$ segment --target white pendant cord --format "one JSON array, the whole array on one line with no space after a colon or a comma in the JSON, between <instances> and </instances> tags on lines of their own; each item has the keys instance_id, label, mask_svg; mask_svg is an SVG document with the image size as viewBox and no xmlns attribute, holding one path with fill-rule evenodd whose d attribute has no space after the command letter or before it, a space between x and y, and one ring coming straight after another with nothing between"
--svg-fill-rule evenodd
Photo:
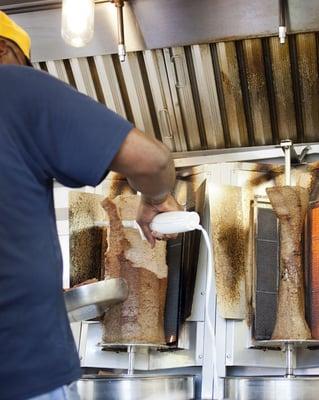
<instances>
[{"instance_id":1,"label":"white pendant cord","mask_svg":"<svg viewBox=\"0 0 319 400\"><path fill-rule=\"evenodd\" d=\"M218 378L217 367L216 344L216 338L214 324L211 319L211 315L209 312L209 301L212 295L213 277L212 272L213 268L212 255L211 242L209 236L207 232L203 227L204 226L199 225L196 229L202 232L207 249L208 253L207 268L207 276L205 294L205 321L207 322L208 330L212 338L212 348L213 368L213 372L214 386L217 385Z\"/></svg>"}]
</instances>

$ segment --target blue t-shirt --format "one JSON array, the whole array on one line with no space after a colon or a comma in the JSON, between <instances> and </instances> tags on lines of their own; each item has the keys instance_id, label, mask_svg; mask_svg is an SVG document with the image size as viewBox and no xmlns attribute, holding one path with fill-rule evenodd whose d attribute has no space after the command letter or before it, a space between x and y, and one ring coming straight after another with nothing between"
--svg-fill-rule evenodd
<instances>
[{"instance_id":1,"label":"blue t-shirt","mask_svg":"<svg viewBox=\"0 0 319 400\"><path fill-rule=\"evenodd\" d=\"M88 185L95 186L102 180L132 125L108 109L45 73L21 66L0 66L0 400L21 400L45 393L79 378L80 374L79 360L65 310L62 288L62 259L57 234L52 191L53 177L65 185L73 187Z\"/></svg>"}]
</instances>

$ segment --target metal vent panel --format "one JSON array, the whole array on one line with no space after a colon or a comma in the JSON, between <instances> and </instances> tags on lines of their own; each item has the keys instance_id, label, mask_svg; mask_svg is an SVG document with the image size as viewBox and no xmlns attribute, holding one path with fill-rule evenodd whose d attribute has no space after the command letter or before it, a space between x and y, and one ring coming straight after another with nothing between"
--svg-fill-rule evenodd
<instances>
[{"instance_id":1,"label":"metal vent panel","mask_svg":"<svg viewBox=\"0 0 319 400\"><path fill-rule=\"evenodd\" d=\"M116 55L110 55L35 63L36 68L40 68L65 81L132 121L138 128L163 141L174 152L260 145L278 144L281 139L290 138L295 142L314 142L319 140L319 98L318 53L317 49L318 33L307 33L289 36L286 45L279 45L277 37L262 38L134 52L130 52L125 63L120 63Z\"/></svg>"},{"instance_id":2,"label":"metal vent panel","mask_svg":"<svg viewBox=\"0 0 319 400\"><path fill-rule=\"evenodd\" d=\"M254 330L254 335L257 340L265 340L270 339L274 328L275 322L277 303L277 295L279 275L279 253L278 234L277 219L272 209L260 207L256 208L257 216L256 253L256 296Z\"/></svg>"}]
</instances>

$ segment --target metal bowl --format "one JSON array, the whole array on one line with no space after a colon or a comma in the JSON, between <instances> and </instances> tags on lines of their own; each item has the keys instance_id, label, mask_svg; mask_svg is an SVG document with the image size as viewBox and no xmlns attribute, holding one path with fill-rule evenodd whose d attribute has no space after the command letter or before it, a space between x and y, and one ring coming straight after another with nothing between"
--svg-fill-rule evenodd
<instances>
[{"instance_id":1,"label":"metal bowl","mask_svg":"<svg viewBox=\"0 0 319 400\"><path fill-rule=\"evenodd\" d=\"M193 400L195 397L195 387L194 389L195 377L192 375L140 375L120 375L115 377L95 376L91 376L85 377L78 381L78 389L81 400Z\"/></svg>"},{"instance_id":2,"label":"metal bowl","mask_svg":"<svg viewBox=\"0 0 319 400\"><path fill-rule=\"evenodd\" d=\"M121 278L111 279L89 284L71 289L64 293L64 297L67 311L70 322L74 322L92 319L100 316L111 306L126 300L128 296L128 287L125 280Z\"/></svg>"}]
</instances>

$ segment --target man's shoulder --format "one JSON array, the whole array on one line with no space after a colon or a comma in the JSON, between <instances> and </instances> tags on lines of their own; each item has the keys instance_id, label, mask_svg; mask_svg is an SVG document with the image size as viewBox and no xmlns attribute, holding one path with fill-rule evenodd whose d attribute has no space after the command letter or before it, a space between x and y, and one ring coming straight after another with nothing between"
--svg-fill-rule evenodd
<instances>
[{"instance_id":1,"label":"man's shoulder","mask_svg":"<svg viewBox=\"0 0 319 400\"><path fill-rule=\"evenodd\" d=\"M33 99L40 98L38 99L49 98L50 96L58 96L67 92L74 91L70 86L46 72L34 69L35 68L24 66L0 65L0 88L3 88L2 92L6 94L7 99L10 93L16 98L17 93L24 101L31 96Z\"/></svg>"},{"instance_id":2,"label":"man's shoulder","mask_svg":"<svg viewBox=\"0 0 319 400\"><path fill-rule=\"evenodd\" d=\"M33 75L38 76L43 75L42 71L40 71L28 66L15 65L11 65L5 64L7 65L0 65L0 75L1 77L6 76L11 76L16 75L20 76Z\"/></svg>"},{"instance_id":3,"label":"man's shoulder","mask_svg":"<svg viewBox=\"0 0 319 400\"><path fill-rule=\"evenodd\" d=\"M24 66L8 65L0 65L0 85L7 85L12 86L19 85L21 88L21 85L34 85L34 83L40 80L45 82L46 81L50 82L55 79L47 73L35 69L31 67Z\"/></svg>"}]
</instances>

